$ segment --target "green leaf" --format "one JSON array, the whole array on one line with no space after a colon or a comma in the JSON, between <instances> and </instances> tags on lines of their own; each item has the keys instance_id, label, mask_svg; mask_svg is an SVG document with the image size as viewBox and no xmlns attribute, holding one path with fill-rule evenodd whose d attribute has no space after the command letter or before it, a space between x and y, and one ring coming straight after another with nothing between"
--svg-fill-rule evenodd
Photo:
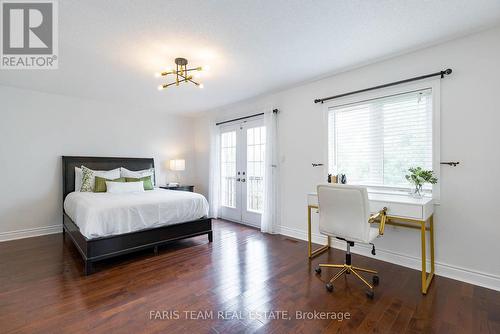
<instances>
[{"instance_id":1,"label":"green leaf","mask_svg":"<svg viewBox=\"0 0 500 334\"><path fill-rule=\"evenodd\" d=\"M426 183L435 184L437 183L438 179L434 176L434 172L431 170L425 170L421 167L417 166L418 167L412 167L407 170L411 173L406 175L405 176L406 180L408 180L408 181L416 186L421 186Z\"/></svg>"}]
</instances>

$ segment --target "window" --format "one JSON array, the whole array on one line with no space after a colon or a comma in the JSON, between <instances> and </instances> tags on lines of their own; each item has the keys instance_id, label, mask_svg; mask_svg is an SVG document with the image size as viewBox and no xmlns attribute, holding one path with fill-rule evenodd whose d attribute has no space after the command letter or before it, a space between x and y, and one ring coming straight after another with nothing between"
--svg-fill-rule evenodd
<instances>
[{"instance_id":1,"label":"window","mask_svg":"<svg viewBox=\"0 0 500 334\"><path fill-rule=\"evenodd\" d=\"M236 204L236 131L221 133L221 205L235 208Z\"/></svg>"},{"instance_id":2,"label":"window","mask_svg":"<svg viewBox=\"0 0 500 334\"><path fill-rule=\"evenodd\" d=\"M329 173L336 174L345 173L349 184L360 184L368 186L377 186L406 188L410 187L405 178L408 168L415 166L420 166L426 169L433 169L433 117L432 88L409 92L337 106L329 108L328 117L328 149Z\"/></svg>"},{"instance_id":3,"label":"window","mask_svg":"<svg viewBox=\"0 0 500 334\"><path fill-rule=\"evenodd\" d=\"M265 127L255 127L247 129L247 210L262 213L263 207L264 181L263 183L264 171L264 167L266 135Z\"/></svg>"}]
</instances>

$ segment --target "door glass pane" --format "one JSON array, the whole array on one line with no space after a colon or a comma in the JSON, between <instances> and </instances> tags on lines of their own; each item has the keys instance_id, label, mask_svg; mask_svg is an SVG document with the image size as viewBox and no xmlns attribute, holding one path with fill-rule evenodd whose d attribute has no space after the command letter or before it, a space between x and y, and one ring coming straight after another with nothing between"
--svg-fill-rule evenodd
<instances>
[{"instance_id":1,"label":"door glass pane","mask_svg":"<svg viewBox=\"0 0 500 334\"><path fill-rule=\"evenodd\" d=\"M221 203L223 206L235 208L236 204L236 131L229 132L221 133Z\"/></svg>"},{"instance_id":2,"label":"door glass pane","mask_svg":"<svg viewBox=\"0 0 500 334\"><path fill-rule=\"evenodd\" d=\"M247 129L247 204L247 210L261 213L263 209L263 187L265 146L266 140L265 136L266 134L265 127L256 127Z\"/></svg>"}]
</instances>

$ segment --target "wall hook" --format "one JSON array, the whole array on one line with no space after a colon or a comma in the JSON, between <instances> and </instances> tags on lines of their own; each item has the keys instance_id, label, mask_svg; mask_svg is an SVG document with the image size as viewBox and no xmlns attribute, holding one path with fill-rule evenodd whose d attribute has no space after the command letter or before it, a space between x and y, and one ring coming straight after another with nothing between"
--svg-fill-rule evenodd
<instances>
[{"instance_id":1,"label":"wall hook","mask_svg":"<svg viewBox=\"0 0 500 334\"><path fill-rule=\"evenodd\" d=\"M458 161L455 162L440 162L441 165L446 165L450 166L455 167L461 163Z\"/></svg>"}]
</instances>

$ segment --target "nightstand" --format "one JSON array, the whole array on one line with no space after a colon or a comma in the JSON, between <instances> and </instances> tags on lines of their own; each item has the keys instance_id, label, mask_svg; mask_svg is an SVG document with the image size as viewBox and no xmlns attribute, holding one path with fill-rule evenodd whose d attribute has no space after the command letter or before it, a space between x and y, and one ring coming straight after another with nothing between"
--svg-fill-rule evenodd
<instances>
[{"instance_id":1,"label":"nightstand","mask_svg":"<svg viewBox=\"0 0 500 334\"><path fill-rule=\"evenodd\" d=\"M185 191L194 192L194 186L192 185L184 185L174 186L170 186L166 185L168 186L160 186L160 188L165 189L172 190Z\"/></svg>"}]
</instances>

